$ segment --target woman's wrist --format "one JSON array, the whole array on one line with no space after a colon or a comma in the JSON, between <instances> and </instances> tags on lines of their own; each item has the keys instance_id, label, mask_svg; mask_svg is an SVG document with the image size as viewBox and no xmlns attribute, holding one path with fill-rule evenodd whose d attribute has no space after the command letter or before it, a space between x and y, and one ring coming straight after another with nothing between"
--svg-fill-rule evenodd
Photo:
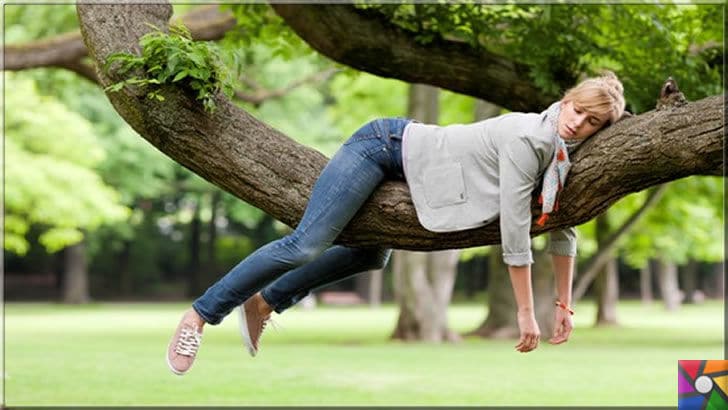
<instances>
[{"instance_id":1,"label":"woman's wrist","mask_svg":"<svg viewBox=\"0 0 728 410\"><path fill-rule=\"evenodd\" d=\"M567 312L571 315L574 315L574 312L570 305L559 299L555 300L555 305L559 308Z\"/></svg>"}]
</instances>

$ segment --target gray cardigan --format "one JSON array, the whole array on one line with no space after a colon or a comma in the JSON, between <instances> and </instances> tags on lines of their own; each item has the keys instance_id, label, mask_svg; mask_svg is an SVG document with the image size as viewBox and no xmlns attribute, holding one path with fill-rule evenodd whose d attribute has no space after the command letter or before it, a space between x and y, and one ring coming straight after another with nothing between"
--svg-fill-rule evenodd
<instances>
[{"instance_id":1,"label":"gray cardigan","mask_svg":"<svg viewBox=\"0 0 728 410\"><path fill-rule=\"evenodd\" d=\"M436 126L412 122L405 128L403 138L403 166L418 218L423 227L434 232L458 231L483 226L499 218L504 262L509 265L521 266L533 263L531 247L530 229L532 221L531 206L532 193L554 154L554 137L560 104L556 102L543 113L511 113L467 125ZM576 234L574 228L551 232L549 251L554 254L575 256L576 252Z\"/></svg>"}]
</instances>

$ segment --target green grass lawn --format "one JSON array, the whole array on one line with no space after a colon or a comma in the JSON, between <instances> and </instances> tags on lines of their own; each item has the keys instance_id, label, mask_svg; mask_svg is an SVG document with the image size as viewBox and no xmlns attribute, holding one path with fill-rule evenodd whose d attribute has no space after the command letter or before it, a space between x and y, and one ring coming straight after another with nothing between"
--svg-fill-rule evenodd
<instances>
[{"instance_id":1,"label":"green grass lawn","mask_svg":"<svg viewBox=\"0 0 728 410\"><path fill-rule=\"evenodd\" d=\"M567 344L555 347L544 343L535 351L524 355L514 351L515 340L502 341L470 339L458 344L408 344L388 341L398 311L390 305L378 309L321 307L311 311L293 309L275 318L280 327L266 332L260 354L254 360L244 351L237 330L237 318L232 314L220 325L206 327L204 341L197 361L190 373L183 377L171 374L163 358L169 339L186 304L95 304L80 307L51 304L5 304L4 403L9 406L52 405L383 405L645 405L675 406L677 402L677 359L724 359L724 319L722 302L713 301L699 306L684 306L676 313L666 313L661 305L643 306L636 302L621 302L618 311L621 327L593 328L594 306L588 301L578 305L575 333ZM483 320L485 312L482 305L460 304L450 307L450 322L457 331L471 330Z\"/></svg>"}]
</instances>

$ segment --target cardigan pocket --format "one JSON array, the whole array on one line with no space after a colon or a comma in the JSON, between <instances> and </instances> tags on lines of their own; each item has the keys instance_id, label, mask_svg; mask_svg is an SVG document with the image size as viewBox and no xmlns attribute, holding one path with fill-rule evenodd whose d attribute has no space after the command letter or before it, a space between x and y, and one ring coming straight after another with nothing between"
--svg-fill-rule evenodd
<instances>
[{"instance_id":1,"label":"cardigan pocket","mask_svg":"<svg viewBox=\"0 0 728 410\"><path fill-rule=\"evenodd\" d=\"M461 164L457 162L453 162L447 164L427 169L423 176L425 198L428 206L434 209L463 203L467 201L467 197L465 189L464 178Z\"/></svg>"}]
</instances>

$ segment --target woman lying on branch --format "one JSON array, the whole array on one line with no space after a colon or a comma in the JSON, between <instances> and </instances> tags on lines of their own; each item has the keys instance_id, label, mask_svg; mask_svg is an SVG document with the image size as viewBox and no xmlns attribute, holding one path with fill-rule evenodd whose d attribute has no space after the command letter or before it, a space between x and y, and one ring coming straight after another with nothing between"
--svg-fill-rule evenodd
<instances>
[{"instance_id":1,"label":"woman lying on branch","mask_svg":"<svg viewBox=\"0 0 728 410\"><path fill-rule=\"evenodd\" d=\"M510 113L471 124L442 126L422 124L409 119L389 118L371 121L355 132L329 161L315 184L302 219L293 232L256 250L208 289L184 314L168 346L167 362L172 372L181 376L191 367L199 349L204 325L216 325L236 307L242 305L243 337L249 353L254 356L258 351L260 337L273 310L279 314L302 299L312 291L364 271L384 268L392 250L382 247L361 248L332 245L336 238L383 180L401 180L408 184L419 222L429 231L446 232L476 228L499 220L504 261L508 268L518 308L517 314L520 338L515 350L526 353L538 347L540 332L534 313L530 266L533 262L530 235L532 194L541 181L542 214L536 223L544 224L549 213L558 209L557 194L563 186L569 169L569 149L622 117L625 105L622 83L611 73L583 81L541 113ZM550 233L549 250L553 258L558 298L555 309L555 326L551 344L567 342L572 330L571 294L576 240L574 227Z\"/></svg>"}]
</instances>

